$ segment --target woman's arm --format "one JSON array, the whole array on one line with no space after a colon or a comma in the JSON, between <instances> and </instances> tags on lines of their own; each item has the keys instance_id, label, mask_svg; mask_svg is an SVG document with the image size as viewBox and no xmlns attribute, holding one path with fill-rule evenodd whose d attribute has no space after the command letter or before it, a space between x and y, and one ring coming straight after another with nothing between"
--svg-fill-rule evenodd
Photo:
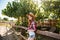
<instances>
[{"instance_id":1,"label":"woman's arm","mask_svg":"<svg viewBox=\"0 0 60 40\"><path fill-rule=\"evenodd\" d=\"M33 30L36 31L36 25L34 21L32 25L33 25Z\"/></svg>"}]
</instances>

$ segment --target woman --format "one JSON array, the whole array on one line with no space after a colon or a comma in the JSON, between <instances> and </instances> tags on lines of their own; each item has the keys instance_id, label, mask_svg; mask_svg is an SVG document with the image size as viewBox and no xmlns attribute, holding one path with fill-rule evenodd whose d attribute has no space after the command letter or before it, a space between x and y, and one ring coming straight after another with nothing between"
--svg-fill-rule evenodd
<instances>
[{"instance_id":1,"label":"woman","mask_svg":"<svg viewBox=\"0 0 60 40\"><path fill-rule=\"evenodd\" d=\"M34 22L35 16L33 15L34 14L30 12L27 16L28 18L28 31L29 35L28 40L34 40L35 38L35 37L36 25L35 20Z\"/></svg>"}]
</instances>

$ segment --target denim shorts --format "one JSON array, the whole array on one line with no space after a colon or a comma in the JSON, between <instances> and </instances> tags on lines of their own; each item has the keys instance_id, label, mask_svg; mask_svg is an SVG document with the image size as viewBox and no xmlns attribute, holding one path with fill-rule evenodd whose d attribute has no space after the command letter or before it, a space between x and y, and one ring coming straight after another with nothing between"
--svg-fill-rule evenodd
<instances>
[{"instance_id":1,"label":"denim shorts","mask_svg":"<svg viewBox=\"0 0 60 40\"><path fill-rule=\"evenodd\" d=\"M31 32L30 30L29 35L30 38L35 38L35 32Z\"/></svg>"}]
</instances>

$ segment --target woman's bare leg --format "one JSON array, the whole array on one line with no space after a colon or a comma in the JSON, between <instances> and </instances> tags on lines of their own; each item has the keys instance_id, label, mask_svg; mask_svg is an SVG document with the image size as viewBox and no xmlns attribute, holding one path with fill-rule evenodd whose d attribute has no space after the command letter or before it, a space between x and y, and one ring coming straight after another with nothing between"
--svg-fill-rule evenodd
<instances>
[{"instance_id":1,"label":"woman's bare leg","mask_svg":"<svg viewBox=\"0 0 60 40\"><path fill-rule=\"evenodd\" d=\"M28 40L34 40L34 38L28 38Z\"/></svg>"},{"instance_id":2,"label":"woman's bare leg","mask_svg":"<svg viewBox=\"0 0 60 40\"><path fill-rule=\"evenodd\" d=\"M30 38L29 36L28 40L32 39Z\"/></svg>"}]
</instances>

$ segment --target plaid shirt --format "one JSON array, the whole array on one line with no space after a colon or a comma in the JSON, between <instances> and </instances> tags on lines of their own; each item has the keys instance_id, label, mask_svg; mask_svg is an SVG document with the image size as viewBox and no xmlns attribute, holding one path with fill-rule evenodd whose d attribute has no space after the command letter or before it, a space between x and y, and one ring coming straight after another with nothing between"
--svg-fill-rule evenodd
<instances>
[{"instance_id":1,"label":"plaid shirt","mask_svg":"<svg viewBox=\"0 0 60 40\"><path fill-rule=\"evenodd\" d=\"M28 30L32 30L31 29L36 31L36 23L33 21L32 21L28 28Z\"/></svg>"}]
</instances>

